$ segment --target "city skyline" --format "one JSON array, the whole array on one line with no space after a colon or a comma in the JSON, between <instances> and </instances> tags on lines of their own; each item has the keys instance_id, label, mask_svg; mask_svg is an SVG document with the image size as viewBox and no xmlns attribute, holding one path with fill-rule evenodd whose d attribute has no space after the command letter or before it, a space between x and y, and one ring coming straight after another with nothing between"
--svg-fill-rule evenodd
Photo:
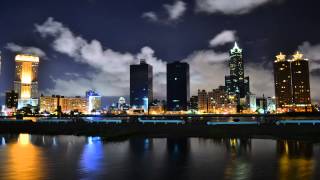
<instances>
[{"instance_id":1,"label":"city skyline","mask_svg":"<svg viewBox=\"0 0 320 180\"><path fill-rule=\"evenodd\" d=\"M191 95L197 95L197 89L213 89L224 84L224 76L228 70L228 51L236 40L244 50L244 59L246 75L250 75L250 90L258 95L274 96L272 63L276 54L281 51L290 54L300 49L310 61L310 71L312 100L318 100L317 75L317 56L316 52L317 38L310 38L318 28L312 21L317 18L312 18L312 13L308 11L311 7L311 2L304 3L308 8L302 8L303 12L307 11L301 18L306 31L312 31L308 33L290 33L291 39L283 42L283 31L274 32L278 40L270 40L271 36L266 34L262 42L258 41L256 34L265 32L260 28L256 27L249 33L243 33L243 26L253 27L250 18L257 15L261 19L267 19L267 15L263 16L262 12L269 14L271 10L277 12L284 8L297 8L297 2L284 2L277 4L263 4L259 7L255 7L242 14L234 14L209 12L195 13L191 11L199 4L193 4L193 1L184 1L187 9L178 21L171 24L160 22L152 22L141 15L151 10L157 14L163 4L175 5L174 1L156 2L153 8L149 5L136 5L142 8L134 17L142 25L144 30L166 37L163 40L147 34L137 35L135 40L131 39L127 42L113 44L116 40L121 40L123 33L116 34L115 30L122 31L116 25L112 30L115 35L111 42L102 37L101 33L106 26L98 31L92 23L92 31L82 29L86 22L75 25L75 18L67 19L53 13L49 15L39 11L39 18L30 18L22 25L28 30L22 33L26 38L20 38L12 32L0 41L2 47L2 69L1 78L2 82L0 90L4 92L10 89L13 56L19 52L36 52L41 58L39 74L39 91L47 95L58 94L69 96L81 95L88 89L96 89L104 96L129 96L129 69L128 65L138 63L139 59L146 59L148 63L154 66L154 96L161 99L165 99L166 95L165 75L167 62L180 61L188 62L190 66L190 77ZM183 28L183 32L190 35L190 25L197 24L191 18L205 21L193 34L197 39L191 37L182 41L177 32ZM230 21L229 25L213 27L208 20L221 18ZM74 50L69 46L61 46L60 42L78 42L80 47L74 45ZM124 14L118 22L128 23L129 17ZM292 18L286 14L287 28L296 24L290 23ZM120 48L121 44L125 46L131 41L131 48ZM102 4L98 2L87 3L95 7ZM32 1L29 6L36 6L36 1ZM172 48L163 50L169 43ZM126 37L134 38L130 32ZM199 33L205 33L204 37L199 37ZM268 22L266 21L263 27L267 28ZM205 30L207 26L212 27L211 30ZM109 37L110 33L106 32L104 36ZM274 46L273 50L261 46L269 47ZM119 7L120 4L115 3L114 7ZM7 2L9 6L15 4ZM85 2L78 2L82 4L88 4ZM247 43L253 40L257 42ZM69 85L76 88L68 88ZM3 29L9 28L10 24ZM282 25L276 24L277 28ZM101 18L95 16L90 18ZM309 27L312 23L313 29ZM94 13L88 10L89 14ZM192 45L195 41L197 45Z\"/></svg>"}]
</instances>

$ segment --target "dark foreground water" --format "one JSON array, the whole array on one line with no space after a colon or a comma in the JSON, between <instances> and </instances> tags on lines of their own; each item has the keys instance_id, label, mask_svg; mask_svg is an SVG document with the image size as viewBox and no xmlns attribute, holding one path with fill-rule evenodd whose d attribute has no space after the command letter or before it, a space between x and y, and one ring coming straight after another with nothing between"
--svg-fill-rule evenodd
<instances>
[{"instance_id":1,"label":"dark foreground water","mask_svg":"<svg viewBox=\"0 0 320 180\"><path fill-rule=\"evenodd\" d=\"M14 179L18 180L29 179L110 179L122 180L133 179L139 180L148 179L165 179L172 180L181 179L185 180L192 179L234 179L238 180L245 179L279 179L283 180L306 179L320 179L320 145L307 141L268 140L256 139L219 139L185 138L181 139L167 138L134 138L120 142L102 142L99 137L55 136L45 136L21 134L19 135L0 135L0 179Z\"/></svg>"}]
</instances>

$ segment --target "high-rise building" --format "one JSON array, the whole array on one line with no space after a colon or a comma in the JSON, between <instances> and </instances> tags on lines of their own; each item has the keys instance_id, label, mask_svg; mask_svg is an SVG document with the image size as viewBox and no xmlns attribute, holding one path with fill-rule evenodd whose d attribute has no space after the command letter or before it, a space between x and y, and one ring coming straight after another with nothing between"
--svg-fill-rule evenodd
<instances>
[{"instance_id":1,"label":"high-rise building","mask_svg":"<svg viewBox=\"0 0 320 180\"><path fill-rule=\"evenodd\" d=\"M88 105L88 113L90 113L94 111L98 111L101 110L101 97L98 93L93 90L90 90L86 92L86 98Z\"/></svg>"},{"instance_id":2,"label":"high-rise building","mask_svg":"<svg viewBox=\"0 0 320 180\"><path fill-rule=\"evenodd\" d=\"M18 93L17 93L13 90L11 91L6 92L5 100L5 104L7 108L17 108L18 104Z\"/></svg>"},{"instance_id":3,"label":"high-rise building","mask_svg":"<svg viewBox=\"0 0 320 180\"><path fill-rule=\"evenodd\" d=\"M194 110L198 110L198 96L192 96L190 99L190 104L189 109Z\"/></svg>"},{"instance_id":4,"label":"high-rise building","mask_svg":"<svg viewBox=\"0 0 320 180\"><path fill-rule=\"evenodd\" d=\"M207 113L208 111L208 95L206 91L204 90L198 90L198 111L202 113Z\"/></svg>"},{"instance_id":5,"label":"high-rise building","mask_svg":"<svg viewBox=\"0 0 320 180\"><path fill-rule=\"evenodd\" d=\"M309 69L308 60L303 58L303 54L296 52L297 53L293 55L293 58L291 62L292 85L293 102L295 106L305 107L306 106L310 106L311 104L310 90L309 73Z\"/></svg>"},{"instance_id":6,"label":"high-rise building","mask_svg":"<svg viewBox=\"0 0 320 180\"><path fill-rule=\"evenodd\" d=\"M236 42L234 46L230 51L230 59L229 61L230 75L226 76L225 79L226 90L229 95L235 95L238 99L238 103L240 100L240 98L244 98L250 92L249 83L249 77L245 77L244 72L243 51L242 49L238 47L237 43Z\"/></svg>"},{"instance_id":7,"label":"high-rise building","mask_svg":"<svg viewBox=\"0 0 320 180\"><path fill-rule=\"evenodd\" d=\"M276 60L274 62L274 80L275 86L276 104L277 108L281 108L286 110L299 111L311 111L310 83L309 80L309 71L308 60L303 58L303 54L297 52L294 54L292 59L286 59L285 55L281 53L276 56Z\"/></svg>"},{"instance_id":8,"label":"high-rise building","mask_svg":"<svg viewBox=\"0 0 320 180\"><path fill-rule=\"evenodd\" d=\"M167 110L170 111L187 111L188 109L188 101L190 97L190 79L189 64L184 62L175 62L171 63L168 63L167 66Z\"/></svg>"},{"instance_id":9,"label":"high-rise building","mask_svg":"<svg viewBox=\"0 0 320 180\"><path fill-rule=\"evenodd\" d=\"M18 101L18 109L24 107L29 104L29 105L36 106L38 105L38 81L37 77L38 75L38 71L39 57L32 55L31 55L20 54L15 57L15 62L16 66L15 70L14 91L18 93L19 100Z\"/></svg>"},{"instance_id":10,"label":"high-rise building","mask_svg":"<svg viewBox=\"0 0 320 180\"><path fill-rule=\"evenodd\" d=\"M140 64L130 65L130 103L131 107L136 108L143 108L146 113L148 110L149 102L153 102L153 70L152 66L146 63L145 60L140 60Z\"/></svg>"},{"instance_id":11,"label":"high-rise building","mask_svg":"<svg viewBox=\"0 0 320 180\"><path fill-rule=\"evenodd\" d=\"M288 107L288 106L292 105L292 98L291 73L291 65L290 61L286 59L286 55L285 55L281 53L280 54L276 56L276 60L274 62L274 77L275 89L276 101L277 107L282 108Z\"/></svg>"}]
</instances>

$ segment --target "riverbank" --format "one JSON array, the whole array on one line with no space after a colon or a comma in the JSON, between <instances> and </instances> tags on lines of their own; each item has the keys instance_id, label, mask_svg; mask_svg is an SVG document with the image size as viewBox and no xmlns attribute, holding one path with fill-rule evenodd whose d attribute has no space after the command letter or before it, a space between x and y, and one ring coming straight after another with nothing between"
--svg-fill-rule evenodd
<instances>
[{"instance_id":1,"label":"riverbank","mask_svg":"<svg viewBox=\"0 0 320 180\"><path fill-rule=\"evenodd\" d=\"M301 138L306 139L314 139L320 140L320 124L278 124L280 125L272 124L244 124L218 125L210 126L203 124L150 124L128 123L121 124L111 123L98 123L76 122L43 123L37 123L30 121L14 121L0 122L0 134L5 134L10 133L14 134L21 133L51 135L73 135L96 136L100 136L106 139L114 140L119 139L128 138L132 136L161 137L195 137L218 138L231 138L235 137L240 138L240 137L247 138L274 138L297 139Z\"/></svg>"}]
</instances>

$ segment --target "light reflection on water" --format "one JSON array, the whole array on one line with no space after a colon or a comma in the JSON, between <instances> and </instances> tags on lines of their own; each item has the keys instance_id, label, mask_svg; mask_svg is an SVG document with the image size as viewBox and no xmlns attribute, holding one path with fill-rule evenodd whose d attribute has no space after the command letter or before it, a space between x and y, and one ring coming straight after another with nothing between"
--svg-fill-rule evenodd
<instances>
[{"instance_id":1,"label":"light reflection on water","mask_svg":"<svg viewBox=\"0 0 320 180\"><path fill-rule=\"evenodd\" d=\"M320 150L319 145L306 141L271 140L253 139L214 139L192 138L134 138L119 142L103 142L100 137L56 136L46 136L23 134L17 135L0 135L1 140L0 149L0 179L72 179L189 179L226 179L231 180L254 179L277 179L282 180L301 179L320 179L319 168L316 163L320 157Z\"/></svg>"}]
</instances>

